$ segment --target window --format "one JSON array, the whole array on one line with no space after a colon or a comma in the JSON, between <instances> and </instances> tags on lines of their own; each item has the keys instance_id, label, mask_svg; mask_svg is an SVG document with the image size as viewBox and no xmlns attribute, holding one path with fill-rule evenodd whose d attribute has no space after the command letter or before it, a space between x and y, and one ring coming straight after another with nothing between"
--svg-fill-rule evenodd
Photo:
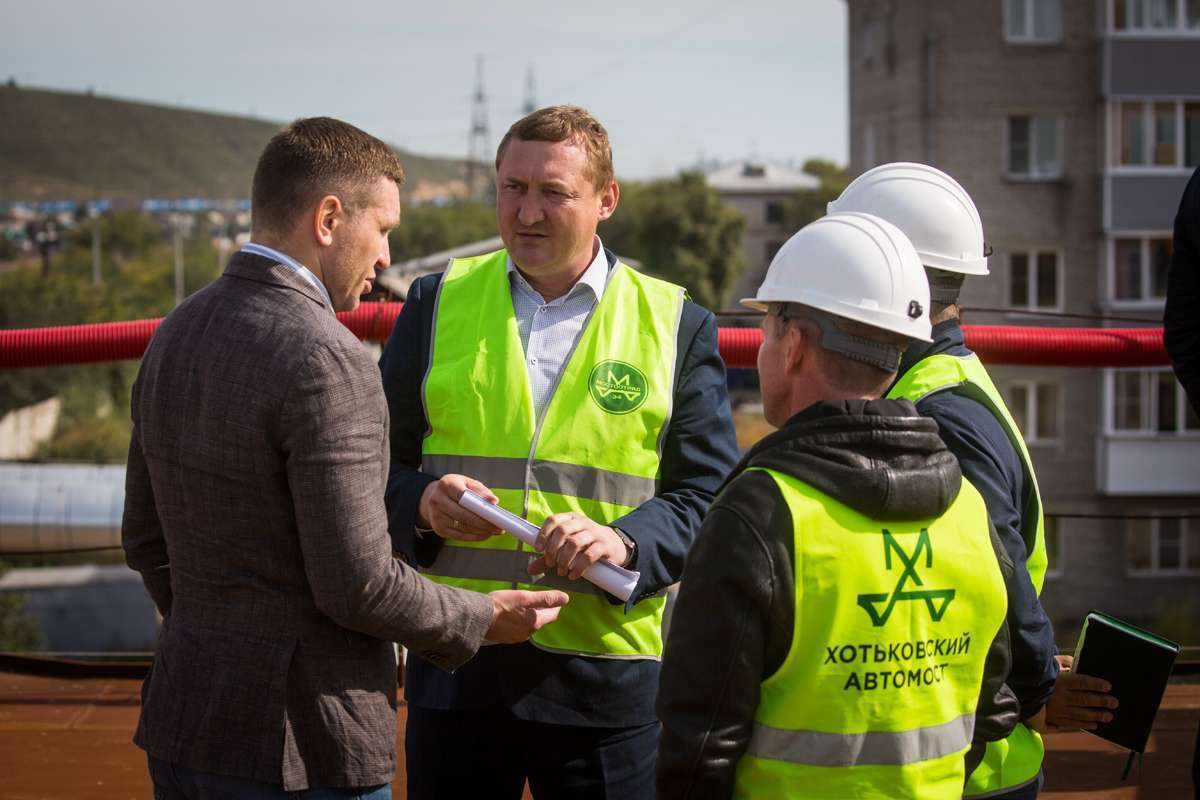
<instances>
[{"instance_id":1,"label":"window","mask_svg":"<svg viewBox=\"0 0 1200 800\"><path fill-rule=\"evenodd\" d=\"M1200 29L1200 0L1113 0L1113 28L1117 31L1140 32L1168 32Z\"/></svg>"},{"instance_id":2,"label":"window","mask_svg":"<svg viewBox=\"0 0 1200 800\"><path fill-rule=\"evenodd\" d=\"M1112 103L1112 165L1119 166L1157 167L1172 169L1192 168L1200 164L1200 102L1160 102L1124 101Z\"/></svg>"},{"instance_id":3,"label":"window","mask_svg":"<svg viewBox=\"0 0 1200 800\"><path fill-rule=\"evenodd\" d=\"M1036 251L1010 253L1009 261L1010 291L1009 302L1012 307L1024 309L1054 309L1060 306L1058 286L1059 260L1057 251Z\"/></svg>"},{"instance_id":4,"label":"window","mask_svg":"<svg viewBox=\"0 0 1200 800\"><path fill-rule=\"evenodd\" d=\"M784 220L784 206L782 202L776 201L770 201L765 204L765 222L768 224L782 224Z\"/></svg>"},{"instance_id":5,"label":"window","mask_svg":"<svg viewBox=\"0 0 1200 800\"><path fill-rule=\"evenodd\" d=\"M1061 0L1008 0L1005 4L1005 37L1007 41L1015 43L1050 43L1062 41L1062 9Z\"/></svg>"},{"instance_id":6,"label":"window","mask_svg":"<svg viewBox=\"0 0 1200 800\"><path fill-rule=\"evenodd\" d=\"M1052 115L1019 115L1008 118L1008 175L1015 177L1042 179L1058 178L1061 174L1061 161L1060 157L1061 141L1059 117Z\"/></svg>"},{"instance_id":7,"label":"window","mask_svg":"<svg viewBox=\"0 0 1200 800\"><path fill-rule=\"evenodd\" d=\"M876 144L875 129L873 123L868 123L865 127L863 133L863 165L864 169L869 169L877 165L876 156Z\"/></svg>"},{"instance_id":8,"label":"window","mask_svg":"<svg viewBox=\"0 0 1200 800\"><path fill-rule=\"evenodd\" d=\"M1200 103L1183 103L1184 127L1184 165L1200 164Z\"/></svg>"},{"instance_id":9,"label":"window","mask_svg":"<svg viewBox=\"0 0 1200 800\"><path fill-rule=\"evenodd\" d=\"M1108 393L1108 423L1110 432L1116 435L1135 434L1154 436L1194 436L1200 433L1200 422L1188 402L1183 390L1169 368L1143 370L1109 370L1110 389Z\"/></svg>"},{"instance_id":10,"label":"window","mask_svg":"<svg viewBox=\"0 0 1200 800\"><path fill-rule=\"evenodd\" d=\"M1200 572L1200 520L1175 517L1165 514L1159 518L1126 520L1126 541L1127 567L1130 572L1153 574L1184 574Z\"/></svg>"},{"instance_id":11,"label":"window","mask_svg":"<svg viewBox=\"0 0 1200 800\"><path fill-rule=\"evenodd\" d=\"M1063 562L1062 555L1061 530L1058 517L1047 515L1044 519L1043 528L1047 557L1047 577L1056 577L1061 575Z\"/></svg>"},{"instance_id":12,"label":"window","mask_svg":"<svg viewBox=\"0 0 1200 800\"><path fill-rule=\"evenodd\" d=\"M1142 302L1159 303L1165 298L1167 275L1172 252L1173 242L1169 236L1152 236L1148 237L1118 237L1112 240L1112 247L1110 255L1112 279L1110 297L1113 301L1136 303Z\"/></svg>"},{"instance_id":13,"label":"window","mask_svg":"<svg viewBox=\"0 0 1200 800\"><path fill-rule=\"evenodd\" d=\"M884 48L885 32L883 20L874 19L865 22L860 29L859 43L860 47L859 54L863 67L869 69L881 60Z\"/></svg>"},{"instance_id":14,"label":"window","mask_svg":"<svg viewBox=\"0 0 1200 800\"><path fill-rule=\"evenodd\" d=\"M1008 385L1008 409L1026 441L1032 444L1036 444L1053 441L1058 438L1059 405L1058 400L1058 384L1039 381L1014 381Z\"/></svg>"}]
</instances>

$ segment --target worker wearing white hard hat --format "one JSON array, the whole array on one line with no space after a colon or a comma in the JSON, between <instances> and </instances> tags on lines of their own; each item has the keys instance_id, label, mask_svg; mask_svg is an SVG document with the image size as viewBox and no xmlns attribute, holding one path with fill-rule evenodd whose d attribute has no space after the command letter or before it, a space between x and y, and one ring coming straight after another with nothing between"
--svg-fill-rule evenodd
<instances>
[{"instance_id":1,"label":"worker wearing white hard hat","mask_svg":"<svg viewBox=\"0 0 1200 800\"><path fill-rule=\"evenodd\" d=\"M1044 748L1037 730L1044 721L1052 725L1094 727L1115 701L1102 693L1105 685L1075 674L1055 684L1059 672L1051 624L1038 599L1047 566L1042 503L1032 463L1022 435L999 392L977 357L967 348L960 322L959 294L967 277L988 275L986 244L980 215L969 193L952 177L930 165L889 162L858 176L828 208L831 213L859 212L877 215L897 226L911 240L931 285L932 342L909 347L888 397L911 399L919 411L937 422L943 440L959 460L964 476L982 492L992 521L1017 571L1009 586L1009 627L1012 634L1013 668L1008 682L1021 704L1022 723L1004 742L992 744L967 783L966 796L1026 800L1038 796Z\"/></svg>"},{"instance_id":2,"label":"worker wearing white hard hat","mask_svg":"<svg viewBox=\"0 0 1200 800\"><path fill-rule=\"evenodd\" d=\"M911 401L880 399L893 380L909 341L930 342L929 289L914 247L897 227L868 214L833 214L800 230L778 251L756 296L742 303L766 313L758 361L765 419L778 429L748 450L713 505L688 557L665 652L658 705L662 728L658 768L660 796L960 798L974 737L1004 738L1017 719L1017 701L1003 685L1008 667L1005 572L1013 569L988 522L984 502L938 437L935 423L919 415Z\"/></svg>"}]
</instances>

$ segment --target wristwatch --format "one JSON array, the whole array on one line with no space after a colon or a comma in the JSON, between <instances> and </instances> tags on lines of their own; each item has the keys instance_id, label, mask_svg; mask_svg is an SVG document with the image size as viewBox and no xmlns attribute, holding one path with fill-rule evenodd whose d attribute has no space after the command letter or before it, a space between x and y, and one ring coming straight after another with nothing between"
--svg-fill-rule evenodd
<instances>
[{"instance_id":1,"label":"wristwatch","mask_svg":"<svg viewBox=\"0 0 1200 800\"><path fill-rule=\"evenodd\" d=\"M628 556L620 566L624 568L629 567L635 560L637 553L637 543L619 528L613 527L612 529L625 545L628 551Z\"/></svg>"}]
</instances>

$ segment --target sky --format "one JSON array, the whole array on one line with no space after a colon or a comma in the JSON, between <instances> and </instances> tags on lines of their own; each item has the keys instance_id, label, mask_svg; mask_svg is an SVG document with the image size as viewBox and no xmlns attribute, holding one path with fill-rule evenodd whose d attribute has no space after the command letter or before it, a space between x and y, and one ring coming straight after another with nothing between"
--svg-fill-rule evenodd
<instances>
[{"instance_id":1,"label":"sky","mask_svg":"<svg viewBox=\"0 0 1200 800\"><path fill-rule=\"evenodd\" d=\"M477 56L483 56L490 154L509 125L521 116L528 68L534 69L536 104L571 103L586 106L609 129L617 175L634 179L671 174L704 159L729 160L748 157L800 163L811 156L845 161L847 120L846 5L842 0L611 0L607 3L438 1L190 0L85 0L0 0L0 81L13 77L20 85L79 91L283 121L314 114L340 117L404 149L425 155L466 156Z\"/></svg>"}]
</instances>

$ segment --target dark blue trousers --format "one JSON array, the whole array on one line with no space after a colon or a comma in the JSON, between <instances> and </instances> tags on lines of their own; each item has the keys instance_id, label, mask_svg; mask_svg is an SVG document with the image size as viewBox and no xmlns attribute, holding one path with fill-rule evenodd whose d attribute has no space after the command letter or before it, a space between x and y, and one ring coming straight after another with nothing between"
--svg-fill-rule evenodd
<instances>
[{"instance_id":1,"label":"dark blue trousers","mask_svg":"<svg viewBox=\"0 0 1200 800\"><path fill-rule=\"evenodd\" d=\"M483 798L490 800L520 800L526 780L535 800L604 800L654 800L656 755L659 735L658 723L624 728L572 726L521 720L500 706L476 710L435 710L409 706L406 733L406 759L408 800Z\"/></svg>"}]
</instances>

